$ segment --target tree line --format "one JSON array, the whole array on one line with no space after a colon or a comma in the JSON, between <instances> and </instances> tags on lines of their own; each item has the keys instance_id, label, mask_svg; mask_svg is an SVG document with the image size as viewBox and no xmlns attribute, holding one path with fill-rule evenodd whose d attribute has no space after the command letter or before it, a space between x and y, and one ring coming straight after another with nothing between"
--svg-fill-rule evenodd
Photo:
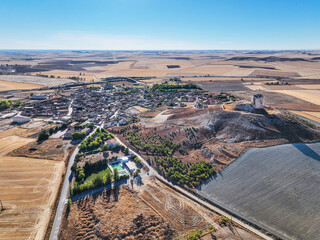
<instances>
[{"instance_id":1,"label":"tree line","mask_svg":"<svg viewBox=\"0 0 320 240\"><path fill-rule=\"evenodd\" d=\"M13 107L17 107L21 106L22 103L21 100L16 100L15 102L11 100L0 100L0 111L8 109L11 109Z\"/></svg>"},{"instance_id":2,"label":"tree line","mask_svg":"<svg viewBox=\"0 0 320 240\"><path fill-rule=\"evenodd\" d=\"M150 91L153 92L157 90L161 91L162 92L171 91L175 91L184 89L191 90L191 89L196 90L201 90L201 88L197 85L192 83L184 84L170 84L163 83L159 84L155 84L151 87Z\"/></svg>"}]
</instances>

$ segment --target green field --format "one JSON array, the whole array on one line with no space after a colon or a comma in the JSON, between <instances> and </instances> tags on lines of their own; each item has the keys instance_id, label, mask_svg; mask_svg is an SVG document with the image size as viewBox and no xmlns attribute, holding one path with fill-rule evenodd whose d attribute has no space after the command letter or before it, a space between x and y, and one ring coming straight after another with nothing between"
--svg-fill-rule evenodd
<instances>
[{"instance_id":1,"label":"green field","mask_svg":"<svg viewBox=\"0 0 320 240\"><path fill-rule=\"evenodd\" d=\"M108 166L107 168L97 173L93 173L86 178L85 183L93 182L92 181L93 179L99 176L103 177L107 175L107 173L110 173L112 176L112 173L110 169L109 168Z\"/></svg>"}]
</instances>

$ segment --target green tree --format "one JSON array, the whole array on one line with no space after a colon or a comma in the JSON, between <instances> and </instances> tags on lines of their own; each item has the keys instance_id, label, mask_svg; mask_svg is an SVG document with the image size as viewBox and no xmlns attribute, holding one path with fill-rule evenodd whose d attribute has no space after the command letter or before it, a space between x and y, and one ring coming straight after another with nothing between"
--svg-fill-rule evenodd
<instances>
[{"instance_id":1,"label":"green tree","mask_svg":"<svg viewBox=\"0 0 320 240\"><path fill-rule=\"evenodd\" d=\"M21 106L22 103L21 100L16 100L15 105L17 106Z\"/></svg>"},{"instance_id":2,"label":"green tree","mask_svg":"<svg viewBox=\"0 0 320 240\"><path fill-rule=\"evenodd\" d=\"M48 139L49 138L49 134L48 131L44 130L42 130L39 135L38 138L38 142L44 141Z\"/></svg>"},{"instance_id":3,"label":"green tree","mask_svg":"<svg viewBox=\"0 0 320 240\"><path fill-rule=\"evenodd\" d=\"M104 177L106 177L106 181L104 182L107 184L111 184L112 180L112 177L110 173L111 172L107 172L106 176Z\"/></svg>"},{"instance_id":4,"label":"green tree","mask_svg":"<svg viewBox=\"0 0 320 240\"><path fill-rule=\"evenodd\" d=\"M114 181L118 181L120 178L118 171L119 170L115 168L114 171Z\"/></svg>"},{"instance_id":5,"label":"green tree","mask_svg":"<svg viewBox=\"0 0 320 240\"><path fill-rule=\"evenodd\" d=\"M77 171L77 178L81 180L82 181L84 181L85 177L84 169L82 168L78 168Z\"/></svg>"},{"instance_id":6,"label":"green tree","mask_svg":"<svg viewBox=\"0 0 320 240\"><path fill-rule=\"evenodd\" d=\"M124 150L124 154L127 155L129 154L129 149L126 147Z\"/></svg>"}]
</instances>

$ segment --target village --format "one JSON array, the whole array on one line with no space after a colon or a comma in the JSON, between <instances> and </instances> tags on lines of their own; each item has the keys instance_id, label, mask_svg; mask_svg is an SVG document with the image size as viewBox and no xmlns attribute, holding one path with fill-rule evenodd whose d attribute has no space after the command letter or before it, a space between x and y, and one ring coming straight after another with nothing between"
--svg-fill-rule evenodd
<instances>
[{"instance_id":1,"label":"village","mask_svg":"<svg viewBox=\"0 0 320 240\"><path fill-rule=\"evenodd\" d=\"M183 84L175 80L159 84L145 84L141 86L134 84L127 85L123 84L113 84L107 83L87 86L58 88L51 91L38 92L21 95L10 95L11 102L21 102L21 104L13 106L3 111L1 117L3 121L11 121L11 127L38 122L43 122L46 126L38 136L38 144L42 144L48 139L62 139L68 146L79 144L79 152L76 156L72 169L75 173L72 195L108 183L119 180L132 176L137 176L145 166L141 164L141 160L122 146L108 130L110 128L148 121L150 117L160 114L168 109L187 107L197 109L204 109L211 105L237 100L235 97L226 93L214 94L206 92L194 84Z\"/></svg>"},{"instance_id":2,"label":"village","mask_svg":"<svg viewBox=\"0 0 320 240\"><path fill-rule=\"evenodd\" d=\"M117 188L121 186L141 193L144 199L144 192L159 181L172 184L176 188L182 187L192 192L207 179L221 169L217 163L222 158L229 156L224 150L217 154L205 147L201 149L193 148L193 138L204 137L207 142L213 129L206 129L205 133L209 136L201 135L201 127L188 127L194 118L201 115L205 124L210 123L205 119L211 116L212 111L218 114L230 111L264 114L264 108L263 95L257 94L252 96L252 102L243 101L230 93L224 92L209 92L202 89L199 85L168 80L162 83L148 84L125 84L121 81L110 83L91 84L86 86L66 87L56 89L26 93L12 93L6 102L11 106L2 111L1 122L7 123L0 126L8 130L34 128L34 132L28 136L38 139L34 143L18 149L11 153L15 156L42 157L52 160L60 159L54 153L58 151L66 153L63 159L66 169L65 177L61 191L56 213L52 217L51 235L64 227L60 225L62 216L70 211L74 214L76 205L71 203L82 201L102 192ZM174 130L175 120L166 118L171 114L176 116L180 122L191 121L186 125L182 124ZM197 150L202 160L197 163L189 161ZM222 228L228 225L228 218L222 221L222 216L216 228ZM194 226L190 220L189 230L193 231ZM181 143L179 139L181 134L185 134ZM207 224L203 227L214 229ZM151 204L157 207L157 202ZM155 200L149 198L147 202Z\"/></svg>"}]
</instances>

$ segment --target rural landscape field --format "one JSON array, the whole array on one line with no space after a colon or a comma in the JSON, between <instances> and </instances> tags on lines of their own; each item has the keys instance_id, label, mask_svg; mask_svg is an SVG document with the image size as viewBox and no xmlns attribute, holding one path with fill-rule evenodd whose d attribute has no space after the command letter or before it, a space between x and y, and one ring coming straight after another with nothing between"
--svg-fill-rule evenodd
<instances>
[{"instance_id":1,"label":"rural landscape field","mask_svg":"<svg viewBox=\"0 0 320 240\"><path fill-rule=\"evenodd\" d=\"M191 239L195 237L206 239L318 239L318 213L317 171L319 164L318 143L303 146L298 143L320 142L320 62L317 51L138 51L2 51L0 55L1 71L1 107L0 136L1 148L0 239L114 239ZM262 106L256 105L261 97Z\"/></svg>"},{"instance_id":2,"label":"rural landscape field","mask_svg":"<svg viewBox=\"0 0 320 240\"><path fill-rule=\"evenodd\" d=\"M215 0L151 0L90 0L15 1L2 0L0 11L0 240L320 240L320 14L320 0L270 0L266 1L240 0L219 1Z\"/></svg>"}]
</instances>

